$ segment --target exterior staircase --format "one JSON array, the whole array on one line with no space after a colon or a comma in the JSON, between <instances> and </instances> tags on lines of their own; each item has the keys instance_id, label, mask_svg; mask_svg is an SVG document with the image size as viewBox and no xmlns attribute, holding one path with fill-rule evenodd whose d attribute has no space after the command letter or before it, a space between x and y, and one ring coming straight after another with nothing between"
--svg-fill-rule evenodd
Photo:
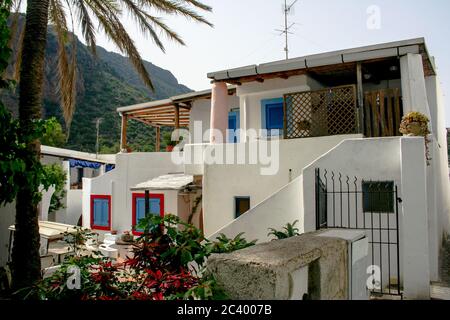
<instances>
[{"instance_id":1,"label":"exterior staircase","mask_svg":"<svg viewBox=\"0 0 450 320\"><path fill-rule=\"evenodd\" d=\"M447 238L444 242L443 244L441 256L441 278L442 282L450 286L450 238Z\"/></svg>"},{"instance_id":2,"label":"exterior staircase","mask_svg":"<svg viewBox=\"0 0 450 320\"><path fill-rule=\"evenodd\" d=\"M437 283L431 283L431 298L435 300L450 300L450 238L447 237L443 244L441 251L440 272L441 282Z\"/></svg>"}]
</instances>

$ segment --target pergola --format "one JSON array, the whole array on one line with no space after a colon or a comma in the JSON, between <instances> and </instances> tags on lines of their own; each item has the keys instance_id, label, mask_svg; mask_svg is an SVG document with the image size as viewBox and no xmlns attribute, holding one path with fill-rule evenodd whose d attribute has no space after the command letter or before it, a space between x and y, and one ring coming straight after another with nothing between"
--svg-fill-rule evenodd
<instances>
[{"instance_id":1,"label":"pergola","mask_svg":"<svg viewBox=\"0 0 450 320\"><path fill-rule=\"evenodd\" d=\"M156 128L156 144L155 151L160 152L160 127L171 127L176 129L189 127L190 121L190 114L193 101L200 99L211 99L211 90L203 90L205 91L194 92L176 96L163 100L155 101L119 108L117 110L122 118L121 141L121 150L126 149L127 147L127 132L128 120L132 119L153 127ZM233 94L236 89L230 88L228 93Z\"/></svg>"}]
</instances>

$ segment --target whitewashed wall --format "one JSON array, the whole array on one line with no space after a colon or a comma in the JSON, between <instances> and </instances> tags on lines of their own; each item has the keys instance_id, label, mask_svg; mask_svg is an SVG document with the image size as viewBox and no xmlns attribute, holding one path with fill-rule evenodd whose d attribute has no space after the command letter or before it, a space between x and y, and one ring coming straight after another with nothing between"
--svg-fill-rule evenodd
<instances>
[{"instance_id":1,"label":"whitewashed wall","mask_svg":"<svg viewBox=\"0 0 450 320\"><path fill-rule=\"evenodd\" d=\"M183 172L184 168L183 165L174 164L171 159L172 153L132 153L128 154L118 154L116 158L116 168L102 176L93 179L83 178L83 226L90 227L90 195L112 195L112 201L111 207L112 217L112 229L116 230L120 232L130 230L132 223L132 193L129 189L140 183L150 180L159 176L164 175ZM170 211L177 211L177 196L168 192L165 198L165 207Z\"/></svg>"},{"instance_id":2,"label":"whitewashed wall","mask_svg":"<svg viewBox=\"0 0 450 320\"><path fill-rule=\"evenodd\" d=\"M269 236L269 228L273 228L280 230L288 223L292 223L297 220L299 221L296 225L300 233L304 233L303 198L303 176L300 176L283 188L253 208L248 212L208 237L211 240L215 240L217 236L223 233L229 238L233 238L242 232L246 232L243 236L247 241L257 240L260 244L269 241L274 238Z\"/></svg>"},{"instance_id":3,"label":"whitewashed wall","mask_svg":"<svg viewBox=\"0 0 450 320\"><path fill-rule=\"evenodd\" d=\"M193 106L191 110L190 119L189 131L191 135L191 139L190 143L193 144L209 143L209 135L204 135L210 128L211 106L211 99L202 99L200 100L196 100L193 102ZM228 100L229 110L231 111L232 109L239 108L239 98L235 95L231 96L228 96ZM198 132L194 130L194 122L202 122L202 130ZM206 139L202 138L206 137Z\"/></svg>"},{"instance_id":4,"label":"whitewashed wall","mask_svg":"<svg viewBox=\"0 0 450 320\"><path fill-rule=\"evenodd\" d=\"M267 166L257 165L244 164L225 165L217 164L209 165L205 164L204 169L203 194L204 222L206 236L212 234L234 220L234 196L250 196L251 208L260 203L298 177L304 167L326 152L334 147L344 140L349 138L360 137L360 135L350 135L348 136L333 136L316 138L285 140L280 140L279 165L279 172L275 175L263 176L260 169ZM249 149L251 144L255 146L256 142L244 144L226 144L226 154L232 150L243 147ZM204 153L213 153L211 149L223 147L221 145L209 145Z\"/></svg>"},{"instance_id":5,"label":"whitewashed wall","mask_svg":"<svg viewBox=\"0 0 450 320\"><path fill-rule=\"evenodd\" d=\"M280 228L287 223L296 220L300 220L300 231L305 232L315 231L316 210L315 195L315 168L331 170L363 180L386 181L393 181L399 186L399 195L403 200L399 208L401 278L405 288L405 296L412 299L429 297L430 267L429 250L428 243L429 239L427 209L427 183L423 138L396 138L364 139L347 139L333 149L317 159L303 170L303 175L298 178L251 210L246 214L210 236L212 239L219 233L224 233L231 237L241 232L245 232L247 240L257 238L261 241L267 241L267 228L272 227ZM383 256L384 264L386 264L387 256ZM392 263L391 267L396 268L396 263ZM388 254L384 250L383 255Z\"/></svg>"},{"instance_id":6,"label":"whitewashed wall","mask_svg":"<svg viewBox=\"0 0 450 320\"><path fill-rule=\"evenodd\" d=\"M8 227L15 224L15 202L14 202L1 207L0 208L0 262L0 266L5 266L7 262L8 257L8 253L9 235L10 235Z\"/></svg>"},{"instance_id":7,"label":"whitewashed wall","mask_svg":"<svg viewBox=\"0 0 450 320\"><path fill-rule=\"evenodd\" d=\"M262 128L261 101L266 99L279 98L283 97L284 94L297 92L308 91L319 87L318 83L306 76L302 75L289 78L290 79L275 79L267 80L262 83L254 82L245 83L237 88L237 95L240 100L240 111L241 129L245 130L252 129L256 129L258 130ZM241 137L241 142L246 142L248 137L242 134Z\"/></svg>"}]
</instances>

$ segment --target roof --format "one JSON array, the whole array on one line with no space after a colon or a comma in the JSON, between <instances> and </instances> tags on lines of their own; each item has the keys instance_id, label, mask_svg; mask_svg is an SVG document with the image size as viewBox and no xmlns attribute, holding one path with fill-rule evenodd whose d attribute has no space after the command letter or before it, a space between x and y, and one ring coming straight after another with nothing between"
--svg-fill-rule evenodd
<instances>
[{"instance_id":1,"label":"roof","mask_svg":"<svg viewBox=\"0 0 450 320\"><path fill-rule=\"evenodd\" d=\"M107 164L116 164L116 159L115 161L116 155L99 155L72 150L53 147L42 145L41 148L41 154L44 155L57 157L64 158L69 158L73 159L82 160Z\"/></svg>"},{"instance_id":2,"label":"roof","mask_svg":"<svg viewBox=\"0 0 450 320\"><path fill-rule=\"evenodd\" d=\"M252 65L209 73L208 78L218 81L225 81L239 78L261 76L299 70L306 70L320 67L360 62L364 61L389 58L401 56L410 53L422 54L424 61L424 67L426 74L435 75L435 68L428 54L424 38L413 39L361 47L301 57L256 65Z\"/></svg>"},{"instance_id":3,"label":"roof","mask_svg":"<svg viewBox=\"0 0 450 320\"><path fill-rule=\"evenodd\" d=\"M84 152L67 149L59 148L49 146L41 145L41 154L44 155L57 157L64 158L69 158L73 159L82 160L107 164L116 164L116 154L101 154L97 155L92 153L88 153Z\"/></svg>"},{"instance_id":4,"label":"roof","mask_svg":"<svg viewBox=\"0 0 450 320\"><path fill-rule=\"evenodd\" d=\"M63 238L62 237L65 232L73 233L76 232L76 226L46 221L39 221L39 232L41 237L51 240ZM11 231L15 231L15 226L13 225L8 228Z\"/></svg>"},{"instance_id":5,"label":"roof","mask_svg":"<svg viewBox=\"0 0 450 320\"><path fill-rule=\"evenodd\" d=\"M201 99L210 99L212 94L211 89L199 91L174 96L163 100L154 101L118 108L117 110L122 116L156 127L168 126L169 127L177 127L177 122L180 127L185 127L189 126L190 118L190 113L193 101ZM229 93L231 94L235 93L236 88L231 86L229 88Z\"/></svg>"},{"instance_id":6,"label":"roof","mask_svg":"<svg viewBox=\"0 0 450 320\"><path fill-rule=\"evenodd\" d=\"M177 174L171 174L167 175L164 175L153 179L146 182L141 183L130 189L133 191L158 190L179 190L193 183L194 179L193 175Z\"/></svg>"}]
</instances>

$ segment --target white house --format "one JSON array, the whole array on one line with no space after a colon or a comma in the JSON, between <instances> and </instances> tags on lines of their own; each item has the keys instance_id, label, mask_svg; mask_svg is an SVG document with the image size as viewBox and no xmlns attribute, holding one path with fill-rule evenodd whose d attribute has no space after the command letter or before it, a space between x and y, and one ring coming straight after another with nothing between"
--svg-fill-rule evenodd
<instances>
[{"instance_id":1,"label":"white house","mask_svg":"<svg viewBox=\"0 0 450 320\"><path fill-rule=\"evenodd\" d=\"M41 148L41 164L48 165L56 164L62 167L67 176L66 177L67 181L65 185L65 190L66 194L62 202L64 207L56 212L49 213L49 209L51 198L54 192L54 187L44 193L39 208L40 215L39 220L44 221L56 222L71 225L78 225L82 214L82 181L83 177L97 177L114 168L115 162L115 155L99 155L42 145ZM2 218L0 220L0 266L6 265L8 254L9 233L8 228L15 223L15 201L0 208L0 214Z\"/></svg>"},{"instance_id":2,"label":"white house","mask_svg":"<svg viewBox=\"0 0 450 320\"><path fill-rule=\"evenodd\" d=\"M116 156L116 169L100 177L91 179L87 178L83 179L83 226L105 232L114 230L120 232L129 231L144 214L144 206L145 190L151 190L150 197L150 213L163 215L168 213L179 216L187 221L191 217L192 222L199 227L203 227L201 199L201 183L190 174L185 175L184 160L184 152L160 152L160 127L182 128L194 132L194 121L201 121L203 125L200 133L195 140L184 142L207 143L209 138L205 140L201 138L209 129L211 101L211 90L185 94L164 100L124 107L117 109L122 118L122 136L121 147L123 151ZM127 151L127 141L126 136L128 120L139 121L156 128L156 153L139 153ZM235 88L228 89L230 108L239 108L239 101L235 96ZM98 226L95 220L102 220ZM171 160L178 157L177 163Z\"/></svg>"},{"instance_id":3,"label":"white house","mask_svg":"<svg viewBox=\"0 0 450 320\"><path fill-rule=\"evenodd\" d=\"M105 229L127 230L139 214L132 208L137 206L133 190L141 182L151 198L162 197L164 186L156 193L154 187L145 187L145 182L172 173L191 177L202 190L202 204L197 222L212 239L220 232L232 237L243 231L249 240L269 241L267 228L279 228L298 219L300 232L333 227L366 230L371 240L370 253L372 264L380 269L379 287L372 288L374 292L403 295L408 298L428 298L430 281L439 281L439 253L443 238L450 232L449 176L444 106L435 64L422 38L333 52L215 72L208 74L213 84L211 90L119 109L122 116L122 149L126 150L126 122L132 118L156 127L188 128L190 141L174 153L122 153L117 156L117 169L102 177L84 181L84 185L91 185L83 193L83 219L85 226L91 226L87 222L112 211L105 223ZM429 166L426 159L424 138L402 137L398 130L402 116L411 111L421 112L430 119ZM169 212L184 216L174 204L179 202L179 194L171 195L165 193L162 214ZM92 206L103 197L103 205Z\"/></svg>"}]
</instances>

